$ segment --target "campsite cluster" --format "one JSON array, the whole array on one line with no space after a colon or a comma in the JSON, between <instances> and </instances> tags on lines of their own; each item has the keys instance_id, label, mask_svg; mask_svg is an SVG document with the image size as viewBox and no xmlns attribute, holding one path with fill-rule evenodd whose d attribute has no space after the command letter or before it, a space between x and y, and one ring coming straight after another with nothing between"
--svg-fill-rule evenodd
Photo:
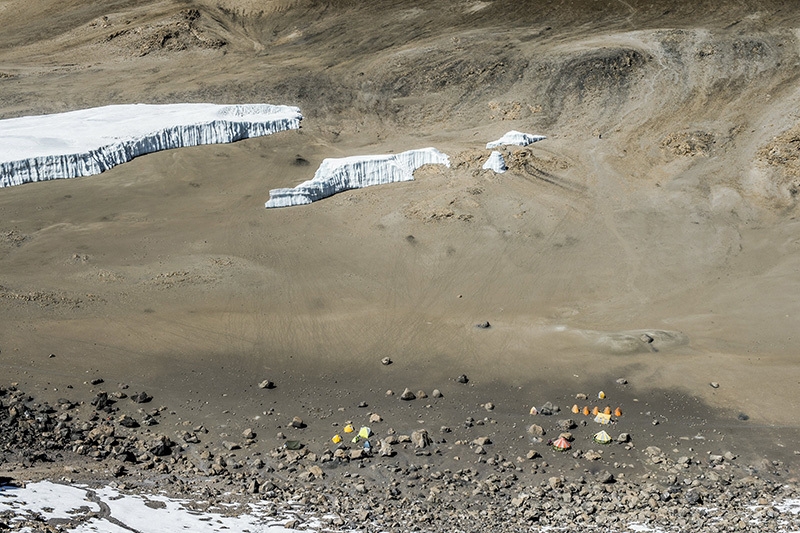
<instances>
[{"instance_id":1,"label":"campsite cluster","mask_svg":"<svg viewBox=\"0 0 800 533\"><path fill-rule=\"evenodd\" d=\"M677 458L653 445L639 450L628 433L612 438L605 430L595 431L588 420L556 419L560 409L549 402L537 409L536 422L527 428L528 440L514 457L495 451L490 435L512 430L486 420L466 419L463 428L442 427L435 433L419 427L405 434L389 428L375 433L371 427L348 424L323 447L288 439L283 433L263 438L250 428L237 439L219 440L208 427L184 427L167 407L151 407L153 398L148 393L98 392L81 402L61 398L55 406L39 402L13 385L0 389L0 472L14 473L3 481L13 484L41 478L96 484L114 483L121 491L160 490L182 497L200 497L209 505L265 499L275 504L276 513L292 508L295 514L289 527L302 529L304 522L324 516L324 526L331 529L384 530L513 531L532 526L556 526L568 528L623 528L636 522L667 531L776 531L800 528L800 517L779 504L800 497L800 487L782 478L779 463L770 468L741 464L732 452L700 458L685 456ZM0 515L0 529L66 530L78 524L44 524L41 515L18 516ZM605 445L639 452L638 465L615 462L602 449ZM476 429L487 432L482 437L449 441L450 436ZM301 433L306 424L297 416L285 426ZM591 435L576 439L574 432L586 431ZM372 412L371 420L382 427L380 417ZM557 439L545 439L554 429ZM583 449L586 441L595 449Z\"/></svg>"}]
</instances>

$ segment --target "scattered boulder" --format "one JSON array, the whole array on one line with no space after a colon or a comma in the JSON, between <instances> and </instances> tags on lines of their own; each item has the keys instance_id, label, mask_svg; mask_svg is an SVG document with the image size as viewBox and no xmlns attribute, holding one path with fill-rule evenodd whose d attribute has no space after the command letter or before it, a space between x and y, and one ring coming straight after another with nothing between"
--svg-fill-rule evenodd
<instances>
[{"instance_id":1,"label":"scattered boulder","mask_svg":"<svg viewBox=\"0 0 800 533\"><path fill-rule=\"evenodd\" d=\"M429 435L427 429L420 429L412 432L411 437L411 441L414 445L415 448L425 448L433 443L433 441Z\"/></svg>"},{"instance_id":2,"label":"scattered boulder","mask_svg":"<svg viewBox=\"0 0 800 533\"><path fill-rule=\"evenodd\" d=\"M122 414L117 420L118 424L124 427L129 428L134 428L139 427L139 423L133 418L126 414Z\"/></svg>"},{"instance_id":3,"label":"scattered boulder","mask_svg":"<svg viewBox=\"0 0 800 533\"><path fill-rule=\"evenodd\" d=\"M532 425L528 427L527 431L530 435L538 437L545 435L545 431L542 427L542 426L536 424L532 424Z\"/></svg>"},{"instance_id":4,"label":"scattered boulder","mask_svg":"<svg viewBox=\"0 0 800 533\"><path fill-rule=\"evenodd\" d=\"M563 431L567 431L577 427L577 425L573 419L565 419L557 421L558 428Z\"/></svg>"},{"instance_id":5,"label":"scattered boulder","mask_svg":"<svg viewBox=\"0 0 800 533\"><path fill-rule=\"evenodd\" d=\"M458 383L465 384L469 382L469 380L466 374L463 374L459 376L458 377L456 380Z\"/></svg>"},{"instance_id":6,"label":"scattered boulder","mask_svg":"<svg viewBox=\"0 0 800 533\"><path fill-rule=\"evenodd\" d=\"M151 395L144 391L134 394L130 397L133 402L141 404L150 402L153 398Z\"/></svg>"},{"instance_id":7,"label":"scattered boulder","mask_svg":"<svg viewBox=\"0 0 800 533\"><path fill-rule=\"evenodd\" d=\"M560 408L549 401L547 401L543 406L538 409L539 414L546 415L548 416L560 412Z\"/></svg>"},{"instance_id":8,"label":"scattered boulder","mask_svg":"<svg viewBox=\"0 0 800 533\"><path fill-rule=\"evenodd\" d=\"M416 399L416 395L409 389L405 388L399 399L406 401L410 401Z\"/></svg>"},{"instance_id":9,"label":"scattered boulder","mask_svg":"<svg viewBox=\"0 0 800 533\"><path fill-rule=\"evenodd\" d=\"M265 379L258 384L259 389L271 389L275 387L275 384L271 381L267 379Z\"/></svg>"},{"instance_id":10,"label":"scattered boulder","mask_svg":"<svg viewBox=\"0 0 800 533\"><path fill-rule=\"evenodd\" d=\"M395 452L392 445L390 444L389 439L383 439L380 443L379 455L383 457L391 457L395 455Z\"/></svg>"},{"instance_id":11,"label":"scattered boulder","mask_svg":"<svg viewBox=\"0 0 800 533\"><path fill-rule=\"evenodd\" d=\"M606 470L603 471L598 473L597 476L597 480L599 483L606 484L615 483L615 478L613 474Z\"/></svg>"}]
</instances>

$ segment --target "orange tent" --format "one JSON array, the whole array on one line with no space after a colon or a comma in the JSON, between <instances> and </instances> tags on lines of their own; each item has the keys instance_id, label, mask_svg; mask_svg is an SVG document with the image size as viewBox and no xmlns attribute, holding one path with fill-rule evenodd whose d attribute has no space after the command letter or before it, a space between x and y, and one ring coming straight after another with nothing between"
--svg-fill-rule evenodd
<instances>
[{"instance_id":1,"label":"orange tent","mask_svg":"<svg viewBox=\"0 0 800 533\"><path fill-rule=\"evenodd\" d=\"M555 450L560 451L565 451L571 449L571 444L563 437L561 437L552 443L552 445Z\"/></svg>"}]
</instances>

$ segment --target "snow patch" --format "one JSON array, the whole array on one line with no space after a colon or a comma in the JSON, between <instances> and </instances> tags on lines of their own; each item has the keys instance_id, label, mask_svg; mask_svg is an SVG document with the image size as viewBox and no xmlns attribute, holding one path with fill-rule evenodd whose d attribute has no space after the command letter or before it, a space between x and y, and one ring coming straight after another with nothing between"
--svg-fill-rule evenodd
<instances>
[{"instance_id":1,"label":"snow patch","mask_svg":"<svg viewBox=\"0 0 800 533\"><path fill-rule=\"evenodd\" d=\"M508 132L499 139L495 141L487 143L486 148L490 149L505 145L512 145L525 146L546 139L546 137L542 135L534 135L513 130Z\"/></svg>"},{"instance_id":2,"label":"snow patch","mask_svg":"<svg viewBox=\"0 0 800 533\"><path fill-rule=\"evenodd\" d=\"M270 200L265 204L265 208L283 207L308 204L346 190L396 182L413 180L413 172L425 164L440 164L450 167L449 156L433 148L416 149L396 154L357 156L324 159L313 178L300 184L293 188L283 188L270 190Z\"/></svg>"},{"instance_id":3,"label":"snow patch","mask_svg":"<svg viewBox=\"0 0 800 533\"><path fill-rule=\"evenodd\" d=\"M499 151L492 151L489 157L482 167L484 169L492 170L496 173L503 173L507 171L507 167L504 159L502 155Z\"/></svg>"},{"instance_id":4,"label":"snow patch","mask_svg":"<svg viewBox=\"0 0 800 533\"><path fill-rule=\"evenodd\" d=\"M108 106L56 114L0 120L0 188L26 183L97 174L144 154L174 148L231 142L299 128L302 116L298 107L263 104L237 105L194 104L150 105L146 104L129 104Z\"/></svg>"},{"instance_id":5,"label":"snow patch","mask_svg":"<svg viewBox=\"0 0 800 533\"><path fill-rule=\"evenodd\" d=\"M86 492L80 489L46 481L30 484L23 489L12 486L0 486L0 511L12 511L19 520L23 515L38 514L45 520L60 519L68 519L78 514L93 512L98 512L102 509L98 504L88 500Z\"/></svg>"},{"instance_id":6,"label":"snow patch","mask_svg":"<svg viewBox=\"0 0 800 533\"><path fill-rule=\"evenodd\" d=\"M29 484L23 488L12 486L0 486L0 512L11 511L18 522L38 516L46 520L69 520L70 525L66 530L72 533L118 533L136 531L143 533L190 531L194 533L221 533L235 531L246 531L266 533L285 533L295 530L287 528L283 525L296 517L292 515L275 516L275 512L267 502L242 506L242 513L219 513L212 510L198 511L195 502L158 495L133 495L123 494L111 487L104 487L94 491L78 486L71 486L43 481ZM313 531L322 529L320 520L305 518L304 529L309 528Z\"/></svg>"}]
</instances>

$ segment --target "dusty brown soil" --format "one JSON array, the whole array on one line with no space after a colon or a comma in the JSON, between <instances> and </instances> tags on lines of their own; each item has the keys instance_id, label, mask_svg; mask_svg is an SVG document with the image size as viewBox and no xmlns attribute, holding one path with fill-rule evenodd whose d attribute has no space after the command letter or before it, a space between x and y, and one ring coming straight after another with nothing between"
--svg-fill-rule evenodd
<instances>
[{"instance_id":1,"label":"dusty brown soil","mask_svg":"<svg viewBox=\"0 0 800 533\"><path fill-rule=\"evenodd\" d=\"M604 391L625 413L616 429L632 433L635 442L679 449L700 432L708 439L689 441L698 454L732 449L752 459L778 460L796 476L800 404L797 348L800 302L797 146L800 8L793 2L494 2L128 1L105 2L1 0L0 10L0 118L118 103L202 101L220 103L267 102L300 106L305 116L302 130L232 144L170 151L144 156L98 176L0 189L0 365L3 380L51 400L95 377L149 391L181 420L273 435L295 414L314 421L303 438L323 445L337 424L377 410L395 428L461 426L467 416L496 419L492 437L511 456L527 451L528 410L549 400L569 408L576 393ZM340 194L309 206L265 211L269 188L292 186L310 177L323 158L404 150L433 145L452 156L453 169L421 169L416 181ZM526 149L506 149L511 170L502 176L480 170L485 143L512 129L549 136ZM443 399L405 404L384 391L441 389ZM256 388L265 377L277 383L271 392ZM461 373L471 377L468 386L453 381ZM452 439L484 432L480 427ZM497 404L490 416L481 405Z\"/></svg>"}]
</instances>

